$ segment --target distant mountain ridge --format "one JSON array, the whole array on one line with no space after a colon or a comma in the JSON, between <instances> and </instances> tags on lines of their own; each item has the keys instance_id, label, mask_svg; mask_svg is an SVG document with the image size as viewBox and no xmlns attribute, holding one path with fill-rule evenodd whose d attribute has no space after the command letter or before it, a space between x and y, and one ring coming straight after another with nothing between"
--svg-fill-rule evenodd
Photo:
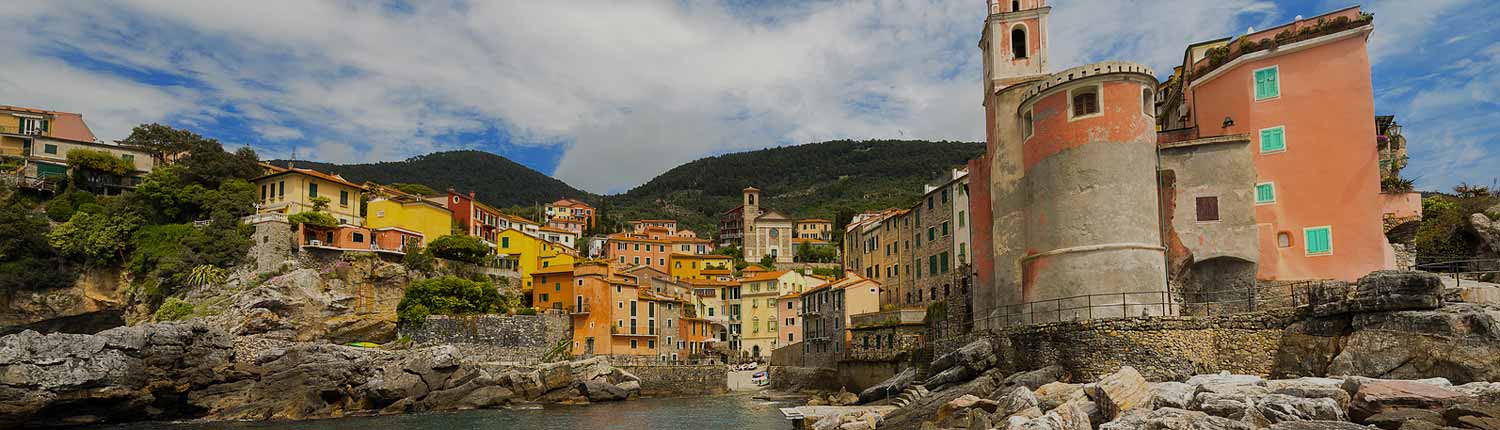
<instances>
[{"instance_id":1,"label":"distant mountain ridge","mask_svg":"<svg viewBox=\"0 0 1500 430\"><path fill-rule=\"evenodd\" d=\"M337 173L354 182L419 183L440 191L450 187L462 192L475 191L482 202L501 208L515 206L532 207L564 197L578 198L600 207L602 213L619 229L628 219L676 219L684 226L709 237L717 233L718 215L739 205L743 188L753 186L762 190L762 207L773 208L792 218L824 218L840 222L860 211L912 205L921 194L922 185L982 154L984 143L911 140L839 140L704 157L671 169L620 195L601 196L586 192L498 155L481 151L454 151L433 153L401 161L343 165L295 160L295 166ZM288 160L274 160L270 163L286 167Z\"/></svg>"},{"instance_id":2,"label":"distant mountain ridge","mask_svg":"<svg viewBox=\"0 0 1500 430\"><path fill-rule=\"evenodd\" d=\"M566 196L592 202L597 201L599 196L575 188L563 182L496 154L473 150L462 150L433 153L397 161L360 164L337 164L306 161L273 160L268 163L284 167L293 163L296 167L336 173L354 182L372 181L383 184L398 183L413 183L425 185L441 192L449 188L466 193L473 190L481 202L497 207L524 206L550 202Z\"/></svg>"}]
</instances>

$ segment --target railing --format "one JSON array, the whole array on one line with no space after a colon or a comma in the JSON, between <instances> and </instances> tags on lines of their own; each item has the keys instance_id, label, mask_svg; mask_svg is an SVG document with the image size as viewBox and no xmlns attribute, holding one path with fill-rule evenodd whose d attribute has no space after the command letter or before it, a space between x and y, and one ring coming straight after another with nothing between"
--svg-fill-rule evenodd
<instances>
[{"instance_id":1,"label":"railing","mask_svg":"<svg viewBox=\"0 0 1500 430\"><path fill-rule=\"evenodd\" d=\"M580 305L570 306L568 308L569 313L575 315L585 315L591 313L589 303L584 303Z\"/></svg>"},{"instance_id":2,"label":"railing","mask_svg":"<svg viewBox=\"0 0 1500 430\"><path fill-rule=\"evenodd\" d=\"M50 192L55 192L57 188L57 181L39 177L28 177L18 173L14 175L6 175L0 176L0 181L12 184L19 188L26 188Z\"/></svg>"},{"instance_id":3,"label":"railing","mask_svg":"<svg viewBox=\"0 0 1500 430\"><path fill-rule=\"evenodd\" d=\"M37 135L37 136L45 134L38 126L28 132L24 132L19 126L0 126L0 133L8 134Z\"/></svg>"},{"instance_id":4,"label":"railing","mask_svg":"<svg viewBox=\"0 0 1500 430\"><path fill-rule=\"evenodd\" d=\"M1091 294L1036 301L1001 307L998 314L973 319L986 327L1003 328L1052 323L1153 316L1205 316L1238 314L1305 307L1311 303L1311 294L1316 287L1324 285L1324 280L1275 283L1263 286L1228 289L1168 292L1164 291ZM929 324L929 338L936 339L967 333L962 327L950 327L947 321L934 321Z\"/></svg>"},{"instance_id":5,"label":"railing","mask_svg":"<svg viewBox=\"0 0 1500 430\"><path fill-rule=\"evenodd\" d=\"M1471 256L1429 256L1416 256L1414 267L1410 269L1451 276L1455 283L1454 287L1461 286L1464 280L1479 282L1500 282L1500 259L1475 258Z\"/></svg>"}]
</instances>

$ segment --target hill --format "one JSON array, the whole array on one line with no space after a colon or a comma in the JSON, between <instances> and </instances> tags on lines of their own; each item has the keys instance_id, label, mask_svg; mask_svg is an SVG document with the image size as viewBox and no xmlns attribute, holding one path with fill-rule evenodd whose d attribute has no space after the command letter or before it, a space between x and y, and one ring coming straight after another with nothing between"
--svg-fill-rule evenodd
<instances>
[{"instance_id":1,"label":"hill","mask_svg":"<svg viewBox=\"0 0 1500 430\"><path fill-rule=\"evenodd\" d=\"M553 201L561 197L574 197L596 202L598 196L576 189L561 181L495 154L481 151L466 150L434 153L411 158L401 161L343 165L296 160L297 167L337 173L354 182L372 181L384 184L397 183L413 183L425 185L440 192L450 187L461 192L474 191L481 202L501 208L519 205L526 206ZM288 166L288 160L275 160L269 162L279 166Z\"/></svg>"},{"instance_id":2,"label":"hill","mask_svg":"<svg viewBox=\"0 0 1500 430\"><path fill-rule=\"evenodd\" d=\"M859 141L841 140L766 149L704 158L676 167L621 195L607 197L608 211L614 221L647 218L671 218L701 234L716 235L719 214L739 205L743 187L754 186L762 190L763 207L774 208L793 218L821 218L834 220L841 225L854 213L866 210L912 205L921 194L923 184L937 177L946 169L957 167L982 154L985 145L980 142L916 141Z\"/></svg>"}]
</instances>

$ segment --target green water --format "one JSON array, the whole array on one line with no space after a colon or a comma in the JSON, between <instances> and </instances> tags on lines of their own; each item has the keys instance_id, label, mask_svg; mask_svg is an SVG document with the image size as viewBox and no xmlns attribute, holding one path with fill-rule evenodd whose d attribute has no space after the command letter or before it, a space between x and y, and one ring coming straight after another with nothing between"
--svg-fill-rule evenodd
<instances>
[{"instance_id":1,"label":"green water","mask_svg":"<svg viewBox=\"0 0 1500 430\"><path fill-rule=\"evenodd\" d=\"M550 406L542 409L522 410L484 410L288 422L141 423L90 427L91 430L114 429L147 430L270 429L281 430L374 430L397 429L423 430L504 429L528 430L533 429L576 429L593 430L616 429L688 429L697 430L720 429L791 429L791 424L783 418L778 409L797 404L759 401L742 394L736 395L649 399L578 406Z\"/></svg>"}]
</instances>

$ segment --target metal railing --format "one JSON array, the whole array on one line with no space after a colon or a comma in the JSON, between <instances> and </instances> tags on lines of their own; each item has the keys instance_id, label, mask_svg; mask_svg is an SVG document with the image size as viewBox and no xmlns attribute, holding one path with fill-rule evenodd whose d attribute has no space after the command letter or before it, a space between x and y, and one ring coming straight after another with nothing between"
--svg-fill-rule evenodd
<instances>
[{"instance_id":1,"label":"metal railing","mask_svg":"<svg viewBox=\"0 0 1500 430\"><path fill-rule=\"evenodd\" d=\"M1418 255L1415 260L1412 270L1439 274L1454 279L1455 287L1462 286L1464 280L1480 282L1500 283L1500 259L1477 258L1470 256L1436 256L1432 255L1424 256Z\"/></svg>"},{"instance_id":2,"label":"metal railing","mask_svg":"<svg viewBox=\"0 0 1500 430\"><path fill-rule=\"evenodd\" d=\"M1275 310L1303 308L1312 303L1311 296L1315 288L1323 285L1328 281L1314 280L1275 283L1250 287L1216 290L1131 292L1091 294L1036 301L1000 307L998 314L973 318L983 326L993 328L1006 328L1050 323L1158 316L1207 316L1240 314ZM929 324L928 334L932 340L967 334L971 325L953 326L947 321L934 321Z\"/></svg>"}]
</instances>

